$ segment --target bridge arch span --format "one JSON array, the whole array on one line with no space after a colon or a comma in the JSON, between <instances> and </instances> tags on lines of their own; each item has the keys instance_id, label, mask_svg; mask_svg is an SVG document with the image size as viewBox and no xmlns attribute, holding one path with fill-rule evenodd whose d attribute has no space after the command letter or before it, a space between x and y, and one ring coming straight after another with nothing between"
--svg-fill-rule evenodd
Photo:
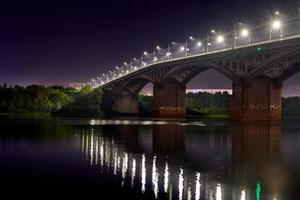
<instances>
[{"instance_id":1,"label":"bridge arch span","mask_svg":"<svg viewBox=\"0 0 300 200\"><path fill-rule=\"evenodd\" d=\"M208 70L213 70L223 75L229 79L233 82L237 81L238 77L232 72L231 72L225 68L213 63L208 63L204 64L200 64L182 67L176 67L169 71L161 82L165 82L171 80L175 80L184 85L191 81L194 78L200 74Z\"/></svg>"},{"instance_id":2,"label":"bridge arch span","mask_svg":"<svg viewBox=\"0 0 300 200\"><path fill-rule=\"evenodd\" d=\"M143 76L137 77L129 80L123 83L118 89L118 93L121 93L126 92L132 95L136 95L149 83L154 83L153 79L145 75Z\"/></svg>"},{"instance_id":3,"label":"bridge arch span","mask_svg":"<svg viewBox=\"0 0 300 200\"><path fill-rule=\"evenodd\" d=\"M300 50L296 50L292 51L288 51L283 53L278 53L258 63L253 70L243 77L243 81L244 83L248 83L256 79L257 77L262 76L269 78L277 82L282 82L284 81L299 71L300 57Z\"/></svg>"}]
</instances>

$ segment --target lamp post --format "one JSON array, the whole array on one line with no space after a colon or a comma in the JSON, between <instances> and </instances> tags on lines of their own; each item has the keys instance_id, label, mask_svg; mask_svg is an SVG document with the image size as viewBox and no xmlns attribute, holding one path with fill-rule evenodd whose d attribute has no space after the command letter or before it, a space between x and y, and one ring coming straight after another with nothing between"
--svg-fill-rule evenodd
<instances>
[{"instance_id":1,"label":"lamp post","mask_svg":"<svg viewBox=\"0 0 300 200\"><path fill-rule=\"evenodd\" d=\"M211 31L207 33L207 52L209 52L209 46L211 46L210 37L210 33L214 33L213 34L216 32L212 29Z\"/></svg>"},{"instance_id":2,"label":"lamp post","mask_svg":"<svg viewBox=\"0 0 300 200\"><path fill-rule=\"evenodd\" d=\"M251 38L250 33L248 29L244 28L245 29L242 29L240 34L241 34L242 37L248 37L248 44L250 44L251 40Z\"/></svg>"},{"instance_id":3,"label":"lamp post","mask_svg":"<svg viewBox=\"0 0 300 200\"><path fill-rule=\"evenodd\" d=\"M168 44L167 51L167 59L170 60L170 53L171 55L170 50L170 46Z\"/></svg>"},{"instance_id":4,"label":"lamp post","mask_svg":"<svg viewBox=\"0 0 300 200\"><path fill-rule=\"evenodd\" d=\"M235 48L236 47L237 39L238 39L237 32L237 26L235 23L234 28L234 42L233 47Z\"/></svg>"},{"instance_id":5,"label":"lamp post","mask_svg":"<svg viewBox=\"0 0 300 200\"><path fill-rule=\"evenodd\" d=\"M218 43L222 43L224 49L225 47L225 39L223 35L218 35L217 37L217 41Z\"/></svg>"},{"instance_id":6,"label":"lamp post","mask_svg":"<svg viewBox=\"0 0 300 200\"><path fill-rule=\"evenodd\" d=\"M188 40L186 38L185 45L185 58L188 54Z\"/></svg>"},{"instance_id":7,"label":"lamp post","mask_svg":"<svg viewBox=\"0 0 300 200\"><path fill-rule=\"evenodd\" d=\"M276 30L280 29L280 38L283 39L283 33L282 24L280 20L275 20L273 21L272 21L270 25L271 25L270 30L270 40L272 40L272 30Z\"/></svg>"},{"instance_id":8,"label":"lamp post","mask_svg":"<svg viewBox=\"0 0 300 200\"><path fill-rule=\"evenodd\" d=\"M283 30L282 23L280 20L280 13L277 11L276 10L275 15L276 17L272 19L272 17L270 17L270 35L269 40L272 40L272 31L274 30L278 30L279 28L280 32L280 39L282 40L284 36L283 34Z\"/></svg>"}]
</instances>

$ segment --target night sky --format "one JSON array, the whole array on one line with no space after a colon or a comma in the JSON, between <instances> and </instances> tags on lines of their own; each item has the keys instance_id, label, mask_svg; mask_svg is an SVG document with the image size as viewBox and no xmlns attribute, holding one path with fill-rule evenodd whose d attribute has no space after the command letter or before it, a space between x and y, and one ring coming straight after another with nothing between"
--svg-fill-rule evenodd
<instances>
[{"instance_id":1,"label":"night sky","mask_svg":"<svg viewBox=\"0 0 300 200\"><path fill-rule=\"evenodd\" d=\"M1 25L0 34L0 84L7 83L11 85L19 84L24 85L34 84L57 85L67 85L71 82L84 82L134 57L139 57L144 50L152 50L154 46L159 45L163 47L172 41L182 41L191 35L199 38L204 37L208 29L214 29L224 31L230 31L234 23L241 21L251 24L265 22L273 12L278 10L291 16L300 15L300 0L294 0L198 0L118 0L78 1L71 0L49 1L12 1L0 2L0 21ZM231 82L216 72L208 71L198 76L188 84L188 88L231 88ZM284 95L300 95L300 73L287 80L284 85Z\"/></svg>"}]
</instances>

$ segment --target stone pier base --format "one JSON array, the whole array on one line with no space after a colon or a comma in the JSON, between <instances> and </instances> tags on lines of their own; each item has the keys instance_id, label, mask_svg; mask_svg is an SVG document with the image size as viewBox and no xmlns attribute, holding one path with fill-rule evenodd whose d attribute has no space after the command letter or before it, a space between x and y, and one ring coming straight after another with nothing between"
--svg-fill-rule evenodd
<instances>
[{"instance_id":1,"label":"stone pier base","mask_svg":"<svg viewBox=\"0 0 300 200\"><path fill-rule=\"evenodd\" d=\"M230 107L230 116L231 120L238 121L255 121L253 120L262 121L276 121L281 120L281 84L273 83L269 78L261 77L247 84L236 85L235 83L233 86L233 92L232 99Z\"/></svg>"},{"instance_id":2,"label":"stone pier base","mask_svg":"<svg viewBox=\"0 0 300 200\"><path fill-rule=\"evenodd\" d=\"M127 94L123 94L118 96L114 99L114 103L112 108L114 112L116 112L122 114L138 114L138 99L136 95Z\"/></svg>"},{"instance_id":3,"label":"stone pier base","mask_svg":"<svg viewBox=\"0 0 300 200\"><path fill-rule=\"evenodd\" d=\"M153 92L154 100L153 100L151 112L153 117L168 118L185 118L186 114L186 110L185 95L186 88L185 85L181 85L180 83L174 82L169 82L167 83L154 85L153 88Z\"/></svg>"}]
</instances>

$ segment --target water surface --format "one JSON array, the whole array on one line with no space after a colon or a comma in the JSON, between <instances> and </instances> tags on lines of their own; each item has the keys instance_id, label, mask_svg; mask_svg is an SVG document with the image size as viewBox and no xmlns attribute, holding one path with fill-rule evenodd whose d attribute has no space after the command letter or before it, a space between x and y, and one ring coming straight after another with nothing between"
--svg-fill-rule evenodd
<instances>
[{"instance_id":1,"label":"water surface","mask_svg":"<svg viewBox=\"0 0 300 200\"><path fill-rule=\"evenodd\" d=\"M0 140L0 192L8 194L12 197L18 195L32 197L58 196L76 197L80 195L87 197L96 195L100 199L212 199L237 199L241 200L252 199L299 199L300 193L299 183L300 173L300 123L286 123L232 124L221 122L174 121L121 119L108 120L94 119L40 119L0 118L1 131Z\"/></svg>"}]
</instances>

